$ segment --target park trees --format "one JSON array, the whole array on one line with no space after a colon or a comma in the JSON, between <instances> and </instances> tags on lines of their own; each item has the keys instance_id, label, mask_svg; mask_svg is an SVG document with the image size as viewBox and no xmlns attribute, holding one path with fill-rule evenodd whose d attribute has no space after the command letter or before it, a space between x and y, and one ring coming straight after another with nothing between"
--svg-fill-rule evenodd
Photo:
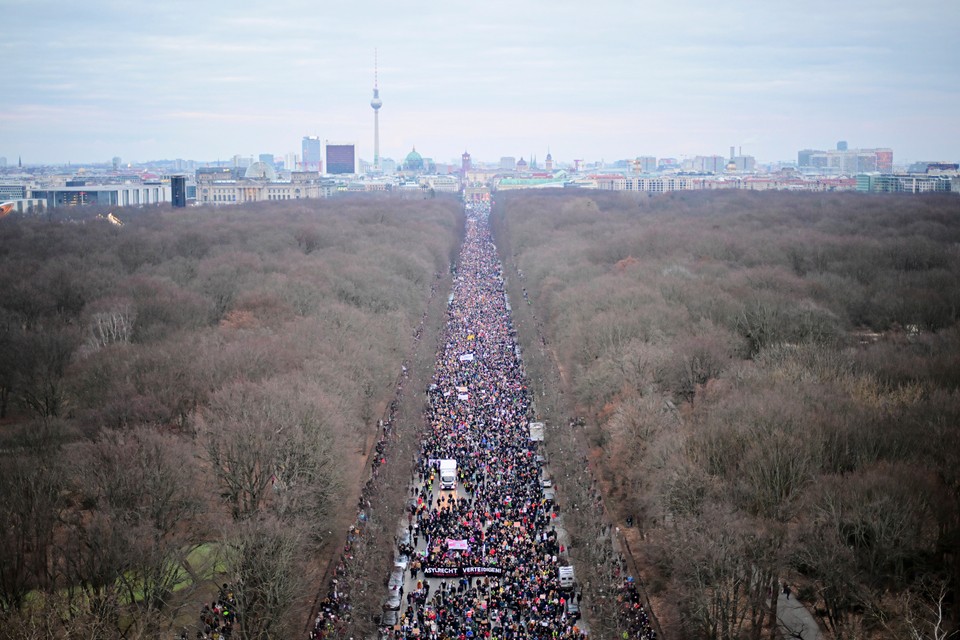
<instances>
[{"instance_id":1,"label":"park trees","mask_svg":"<svg viewBox=\"0 0 960 640\"><path fill-rule=\"evenodd\" d=\"M252 637L272 637L302 625L307 612L289 599L306 602L318 558L352 517L367 445L393 392L397 373L439 273L445 273L458 244L460 205L451 199L345 198L169 213L156 210L115 211L126 224L121 229L74 211L71 226L57 220L5 219L0 226L0 466L0 628L7 637L155 637L167 633L177 611L213 583L242 581L251 588L236 592ZM187 559L195 549L204 566Z\"/></svg>"},{"instance_id":2,"label":"park trees","mask_svg":"<svg viewBox=\"0 0 960 640\"><path fill-rule=\"evenodd\" d=\"M206 457L216 477L218 486L234 520L242 520L268 511L283 519L304 515L313 520L325 518L331 509L338 485L336 454L331 444L336 438L319 407L301 390L277 380L266 385L240 384L225 388L214 396L199 431Z\"/></svg>"},{"instance_id":3,"label":"park trees","mask_svg":"<svg viewBox=\"0 0 960 640\"><path fill-rule=\"evenodd\" d=\"M542 396L564 398L568 414L581 416L610 511L624 524L627 516L638 518L643 541L660 560L644 569L659 592L666 631L690 637L764 637L774 633L776 580L796 581L825 628L838 637L902 637L915 631L886 624L892 619L906 620L908 607L923 634L949 633L958 626L955 616L939 617L936 590L917 587L944 579L948 602L958 583L956 555L942 550L956 547L959 507L953 450L958 409L957 340L960 261L952 248L960 237L954 201L940 198L877 198L852 195L729 193L680 193L640 200L616 194L510 194L497 201L493 227L510 275L510 297L529 300L536 318L534 337L556 362L558 389L546 389L553 377L542 374Z\"/></svg>"}]
</instances>

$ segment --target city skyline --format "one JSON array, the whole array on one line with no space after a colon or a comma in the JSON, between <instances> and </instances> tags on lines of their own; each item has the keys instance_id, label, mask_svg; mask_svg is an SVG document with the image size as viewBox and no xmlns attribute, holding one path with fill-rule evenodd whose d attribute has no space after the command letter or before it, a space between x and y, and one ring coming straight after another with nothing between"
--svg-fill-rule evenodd
<instances>
[{"instance_id":1,"label":"city skyline","mask_svg":"<svg viewBox=\"0 0 960 640\"><path fill-rule=\"evenodd\" d=\"M891 2L854 2L840 6L820 0L780 7L743 1L716 6L700 1L668 6L615 2L587 10L580 3L535 1L518 6L499 1L469 6L436 6L421 14L400 6L369 1L317 10L315 4L292 0L272 4L240 2L228 9L175 1L158 6L95 0L77 6L44 0L6 5L7 36L0 47L8 64L8 96L0 111L0 155L34 164L105 162L116 155L133 162L164 158L227 159L235 155L298 151L303 136L356 141L359 158L374 160L374 134L370 111L373 50L378 50L380 155L401 159L413 146L442 163L459 157L465 148L476 158L544 156L549 147L557 160L614 160L644 155L677 157L725 153L731 144L762 161L795 161L799 148L831 149L841 139L853 148L891 147L898 163L919 160L955 160L960 154L960 125L951 110L960 96L957 80L960 57L951 32L960 15L960 4L938 0L919 7Z\"/></svg>"}]
</instances>

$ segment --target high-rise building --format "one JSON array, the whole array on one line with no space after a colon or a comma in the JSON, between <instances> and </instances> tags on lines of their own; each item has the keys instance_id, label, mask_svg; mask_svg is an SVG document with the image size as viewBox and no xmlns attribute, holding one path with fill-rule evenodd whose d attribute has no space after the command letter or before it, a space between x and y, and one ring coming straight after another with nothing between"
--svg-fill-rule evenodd
<instances>
[{"instance_id":1,"label":"high-rise building","mask_svg":"<svg viewBox=\"0 0 960 640\"><path fill-rule=\"evenodd\" d=\"M182 175L171 176L171 196L172 206L175 208L185 208L187 199L186 192L186 176Z\"/></svg>"},{"instance_id":2,"label":"high-rise building","mask_svg":"<svg viewBox=\"0 0 960 640\"><path fill-rule=\"evenodd\" d=\"M275 163L275 159L273 154L259 154L258 159L259 162L269 165L272 167Z\"/></svg>"},{"instance_id":3,"label":"high-rise building","mask_svg":"<svg viewBox=\"0 0 960 640\"><path fill-rule=\"evenodd\" d=\"M310 136L305 136L302 142L302 171L313 171L320 172L322 169L322 143L320 137ZM295 167L291 167L290 170L295 170Z\"/></svg>"},{"instance_id":4,"label":"high-rise building","mask_svg":"<svg viewBox=\"0 0 960 640\"><path fill-rule=\"evenodd\" d=\"M300 160L300 156L295 153L288 153L284 155L283 168L288 171L297 171L300 167L299 168Z\"/></svg>"},{"instance_id":5,"label":"high-rise building","mask_svg":"<svg viewBox=\"0 0 960 640\"><path fill-rule=\"evenodd\" d=\"M356 148L354 144L331 144L328 140L326 143L326 173L331 174L352 174L356 173Z\"/></svg>"},{"instance_id":6,"label":"high-rise building","mask_svg":"<svg viewBox=\"0 0 960 640\"><path fill-rule=\"evenodd\" d=\"M500 158L499 166L501 170L513 171L516 167L516 161L515 157L504 156Z\"/></svg>"},{"instance_id":7,"label":"high-rise building","mask_svg":"<svg viewBox=\"0 0 960 640\"><path fill-rule=\"evenodd\" d=\"M839 151L847 151L848 149L848 142L844 140L842 140L837 142L836 149Z\"/></svg>"},{"instance_id":8,"label":"high-rise building","mask_svg":"<svg viewBox=\"0 0 960 640\"><path fill-rule=\"evenodd\" d=\"M371 107L374 111L374 152L373 171L377 174L381 169L380 163L379 140L379 122L378 118L379 110L382 106L382 101L379 96L377 70L377 58L375 49L375 79L373 91L373 97L370 103Z\"/></svg>"}]
</instances>

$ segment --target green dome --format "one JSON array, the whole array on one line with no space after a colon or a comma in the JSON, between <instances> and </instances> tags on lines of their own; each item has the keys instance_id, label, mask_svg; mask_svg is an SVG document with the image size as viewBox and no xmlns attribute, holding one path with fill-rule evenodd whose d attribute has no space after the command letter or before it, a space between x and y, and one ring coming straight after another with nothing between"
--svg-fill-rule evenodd
<instances>
[{"instance_id":1,"label":"green dome","mask_svg":"<svg viewBox=\"0 0 960 640\"><path fill-rule=\"evenodd\" d=\"M408 170L422 170L424 166L424 162L422 157L417 151L416 153L415 146L412 151L407 155L404 161L404 168Z\"/></svg>"}]
</instances>

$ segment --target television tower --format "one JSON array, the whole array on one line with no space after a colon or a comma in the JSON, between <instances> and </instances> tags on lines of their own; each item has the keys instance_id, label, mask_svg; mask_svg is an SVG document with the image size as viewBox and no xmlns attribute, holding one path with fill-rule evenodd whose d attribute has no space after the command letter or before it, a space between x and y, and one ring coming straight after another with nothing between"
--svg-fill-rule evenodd
<instances>
[{"instance_id":1,"label":"television tower","mask_svg":"<svg viewBox=\"0 0 960 640\"><path fill-rule=\"evenodd\" d=\"M381 98L380 100L377 79L377 52L375 48L375 79L373 91L373 97L370 104L374 111L374 160L373 167L375 172L380 172L379 135L379 119L378 121L379 110L383 104Z\"/></svg>"}]
</instances>

